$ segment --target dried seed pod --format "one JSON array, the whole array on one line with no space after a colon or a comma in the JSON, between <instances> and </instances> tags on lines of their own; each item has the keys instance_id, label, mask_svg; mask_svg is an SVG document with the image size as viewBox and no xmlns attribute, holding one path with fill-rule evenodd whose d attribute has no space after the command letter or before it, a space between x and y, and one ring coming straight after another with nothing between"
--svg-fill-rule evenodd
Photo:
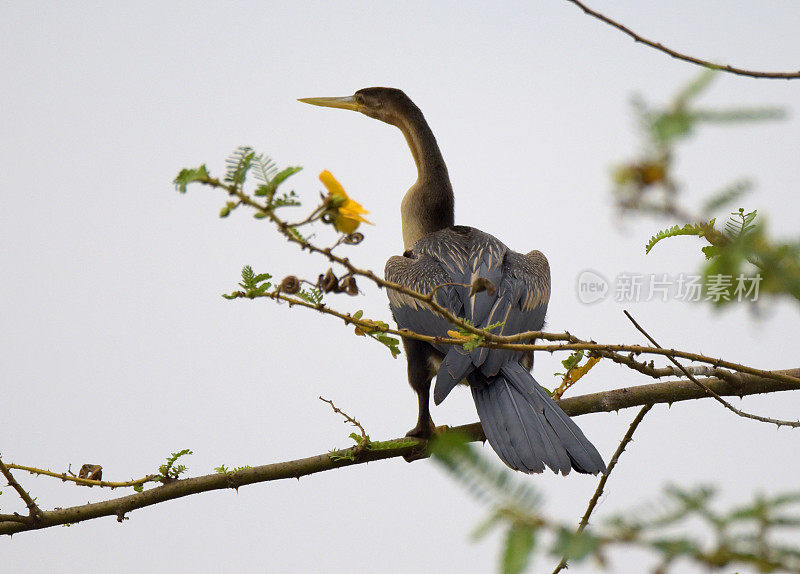
<instances>
[{"instance_id":1,"label":"dried seed pod","mask_svg":"<svg viewBox=\"0 0 800 574\"><path fill-rule=\"evenodd\" d=\"M352 245L356 245L362 242L364 238L363 234L359 232L355 232L347 235L344 239L344 243Z\"/></svg>"},{"instance_id":2,"label":"dried seed pod","mask_svg":"<svg viewBox=\"0 0 800 574\"><path fill-rule=\"evenodd\" d=\"M299 279L295 276L291 275L284 278L281 283L279 289L281 292L289 294L295 294L299 292L301 284Z\"/></svg>"},{"instance_id":3,"label":"dried seed pod","mask_svg":"<svg viewBox=\"0 0 800 574\"><path fill-rule=\"evenodd\" d=\"M83 464L80 470L78 477L93 480L102 480L102 466L93 464Z\"/></svg>"},{"instance_id":4,"label":"dried seed pod","mask_svg":"<svg viewBox=\"0 0 800 574\"><path fill-rule=\"evenodd\" d=\"M319 286L324 293L334 292L338 292L339 280L330 268L329 268L323 277L322 275Z\"/></svg>"},{"instance_id":5,"label":"dried seed pod","mask_svg":"<svg viewBox=\"0 0 800 574\"><path fill-rule=\"evenodd\" d=\"M349 295L354 296L359 293L355 277L353 275L349 275L343 279L339 287L341 291L346 291Z\"/></svg>"}]
</instances>

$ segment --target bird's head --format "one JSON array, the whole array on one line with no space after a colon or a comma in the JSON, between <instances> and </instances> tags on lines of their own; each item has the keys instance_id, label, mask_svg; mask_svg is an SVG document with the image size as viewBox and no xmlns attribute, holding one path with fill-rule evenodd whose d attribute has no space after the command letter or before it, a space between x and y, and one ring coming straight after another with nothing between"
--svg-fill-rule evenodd
<instances>
[{"instance_id":1,"label":"bird's head","mask_svg":"<svg viewBox=\"0 0 800 574\"><path fill-rule=\"evenodd\" d=\"M398 89L381 87L372 87L359 90L351 96L339 97L304 98L297 101L314 105L352 110L393 125L397 125L401 119L417 108L404 92Z\"/></svg>"}]
</instances>

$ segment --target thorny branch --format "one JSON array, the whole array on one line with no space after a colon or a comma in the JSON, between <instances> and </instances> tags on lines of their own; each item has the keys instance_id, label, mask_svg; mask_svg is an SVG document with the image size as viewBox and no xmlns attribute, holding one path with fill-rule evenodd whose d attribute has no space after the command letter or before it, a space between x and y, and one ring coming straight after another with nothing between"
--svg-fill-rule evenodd
<instances>
[{"instance_id":1,"label":"thorny branch","mask_svg":"<svg viewBox=\"0 0 800 574\"><path fill-rule=\"evenodd\" d=\"M542 351L551 352L584 350L592 352L655 378L661 378L669 376L682 376L683 371L672 367L662 367L658 368L651 364L635 361L634 355L649 354L678 357L711 365L711 367L693 366L689 367L698 374L722 377L735 374L730 371L770 378L795 385L800 389L800 379L773 371L757 369L722 359L674 349L666 349L639 345L605 344L582 340L568 333L552 333L540 331L531 331L509 336L494 335L489 331L478 329L457 319L458 326L468 327L473 331L500 342L486 341L482 345L489 348L525 351ZM230 294L230 298L267 298L303 307L336 317L348 323L368 331L376 330L374 323L368 319L358 319L350 314L337 311L323 303L315 304L276 291L254 295L249 295L239 290ZM390 334L437 344L447 344L462 345L465 339L429 336L402 329L387 328L380 331ZM565 342L553 345L506 342L537 338ZM423 299L424 295L411 291Z\"/></svg>"},{"instance_id":2,"label":"thorny branch","mask_svg":"<svg viewBox=\"0 0 800 574\"><path fill-rule=\"evenodd\" d=\"M607 467L606 471L602 476L576 531L577 534L581 534L588 524L590 518L604 490L605 485L611 473L614 469L620 457L632 440L633 435L646 414L649 412L653 405L648 403L641 409L632 422L627 431L613 455ZM556 567L552 574L557 574L562 570L567 567L567 559L565 556Z\"/></svg>"},{"instance_id":3,"label":"thorny branch","mask_svg":"<svg viewBox=\"0 0 800 574\"><path fill-rule=\"evenodd\" d=\"M42 512L28 492L17 482L10 470L0 458L0 471L7 480L10 487L12 487L23 501L28 509L29 513L27 522L35 522L40 520L42 516Z\"/></svg>"},{"instance_id":4,"label":"thorny branch","mask_svg":"<svg viewBox=\"0 0 800 574\"><path fill-rule=\"evenodd\" d=\"M574 416L595 412L605 412L644 405L611 461L579 528L584 528L601 494L606 480L641 419L653 404L693 400L707 397L738 396L798 389L800 385L800 369L785 371L765 371L693 353L661 348L651 338L654 348L635 345L605 345L579 339L568 333L525 332L510 336L500 336L471 325L434 302L435 291L426 295L380 278L371 271L357 268L347 259L331 252L340 242L329 248L318 248L294 232L294 228L276 216L272 205L258 203L235 185L227 185L209 176L199 182L222 189L237 199L236 205L248 205L273 222L288 240L313 253L320 253L332 262L342 265L350 275L365 277L381 287L394 290L420 301L466 332L481 338L481 344L490 348L555 351L583 349L590 352L590 357L604 357L655 378L682 374L690 379L620 389L565 399L559 402L567 414ZM379 442L369 441L362 426L328 400L320 398L360 429L362 441L349 449L338 451L336 458L329 453L303 459L241 469L234 473L220 473L187 479L176 479L146 491L110 500L50 511L41 511L30 496L14 480L8 468L0 460L0 469L28 506L31 516L0 514L0 535L79 522L102 516L115 516L121 521L129 511L192 494L225 488L237 488L248 484L301 476L374 460L404 456L426 450L427 441L407 437ZM251 294L236 292L233 297L266 297L330 314L367 331L375 331L374 322L330 309L323 303L314 304L276 291L269 293ZM152 476L122 484L82 479L14 464L15 468L82 484L112 487L144 485ZM403 330L380 328L384 332L435 343L464 344L463 339L431 337ZM660 367L633 358L642 354L666 355L678 368ZM480 424L475 423L453 429L475 440L486 440ZM674 357L705 363L710 366L681 366ZM777 424L791 424L752 415L754 419ZM554 341L558 344L531 344L535 339ZM694 375L712 375L700 382ZM312 221L319 210L300 224Z\"/></svg>"},{"instance_id":5,"label":"thorny branch","mask_svg":"<svg viewBox=\"0 0 800 574\"><path fill-rule=\"evenodd\" d=\"M75 523L104 516L120 517L133 510L198 493L227 488L236 489L245 485L287 478L294 478L347 466L383 459L399 457L419 452L426 443L420 439L406 437L386 441L372 442L370 447L351 459L344 455L356 447L339 451L335 460L327 453L301 459L241 469L234 474L215 474L176 480L132 495L84 505L42 512L41 519L36 521L17 515L0 515L0 535ZM591 413L617 411L621 409L652 404L677 402L707 398L707 394L690 381L679 380L619 389L564 399L558 403L566 413L573 417ZM771 379L749 375L741 375L734 380L711 378L703 379L704 384L722 396L740 396L794 390L796 386ZM475 442L486 440L479 422L452 428ZM778 372L793 378L800 377L800 369Z\"/></svg>"},{"instance_id":6,"label":"thorny branch","mask_svg":"<svg viewBox=\"0 0 800 574\"><path fill-rule=\"evenodd\" d=\"M208 175L196 181L225 191L231 196L236 197L239 203L253 208L263 217L268 217L288 240L313 253L320 253L333 263L341 264L350 275L365 277L377 285L406 295L420 301L454 325L480 339L480 344L486 347L522 351L565 351L586 350L595 356L604 357L643 373L653 376L656 371L655 366L636 361L633 355L648 354L662 355L669 358L684 375L688 374L674 358L682 358L741 373L773 378L790 383L800 388L800 380L771 372L761 370L720 359L673 349L664 349L655 343L653 347L634 345L611 345L582 340L568 333L549 333L538 331L530 331L507 336L494 334L487 330L472 325L434 301L435 289L430 293L424 294L377 276L371 270L358 268L348 258L335 255L330 248L320 248L293 232L293 228L278 216L269 201L263 204L255 200L235 184L228 185ZM373 322L336 311L321 303L314 304L273 291L254 295L236 291L227 297L266 297L275 300L282 300L336 316L367 331L375 331L375 326ZM402 329L385 328L380 331L437 344L464 344L464 339L427 336ZM723 405L742 416L778 425L800 427L800 422L784 421L744 413L717 397ZM540 339L560 342L553 345L524 343ZM622 353L630 353L626 358Z\"/></svg>"},{"instance_id":7,"label":"thorny branch","mask_svg":"<svg viewBox=\"0 0 800 574\"><path fill-rule=\"evenodd\" d=\"M738 75L757 78L774 79L795 79L800 78L800 71L790 72L767 72L748 70L728 65L715 63L678 52L667 47L660 43L649 40L639 35L627 27L604 15L589 8L579 0L567 0L580 8L587 14L613 27L630 36L633 40L665 53L674 58L714 70L718 70Z\"/></svg>"},{"instance_id":8,"label":"thorny branch","mask_svg":"<svg viewBox=\"0 0 800 574\"><path fill-rule=\"evenodd\" d=\"M363 427L360 422L337 407L335 405L332 400L326 399L319 395L319 400L329 404L335 413L342 415L345 419L345 423L349 423L358 428L363 442L358 445L366 445L368 437Z\"/></svg>"},{"instance_id":9,"label":"thorny branch","mask_svg":"<svg viewBox=\"0 0 800 574\"><path fill-rule=\"evenodd\" d=\"M91 487L95 486L113 489L138 486L150 482L154 482L160 475L148 475L141 478L128 481L111 481L95 480L76 476L67 472L57 473L50 470L10 463L7 465L9 469L14 469L24 471L32 474L56 478L60 480L73 482L79 485Z\"/></svg>"},{"instance_id":10,"label":"thorny branch","mask_svg":"<svg viewBox=\"0 0 800 574\"><path fill-rule=\"evenodd\" d=\"M709 395L729 410L742 417L763 422L774 424L778 426L787 426L795 428L800 427L800 421L789 421L770 418L752 414L743 411L735 407L728 402L703 383L698 380L688 371L672 356L668 356L669 360L678 367L687 378L696 384L701 388ZM659 344L635 321L628 311L624 311L625 314L638 330L657 348L661 348Z\"/></svg>"}]
</instances>

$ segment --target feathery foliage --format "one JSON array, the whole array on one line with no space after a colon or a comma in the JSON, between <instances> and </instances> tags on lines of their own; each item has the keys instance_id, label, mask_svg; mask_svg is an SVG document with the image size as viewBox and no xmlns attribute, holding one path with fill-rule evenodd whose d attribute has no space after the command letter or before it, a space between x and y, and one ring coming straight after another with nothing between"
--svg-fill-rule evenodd
<instances>
[{"instance_id":1,"label":"feathery foliage","mask_svg":"<svg viewBox=\"0 0 800 574\"><path fill-rule=\"evenodd\" d=\"M177 465L175 464L180 457L193 454L190 449L184 449L178 452L172 454L166 459L166 463L159 466L159 479L163 482L167 482L178 479L180 475L187 471L187 467L181 464Z\"/></svg>"},{"instance_id":2,"label":"feathery foliage","mask_svg":"<svg viewBox=\"0 0 800 574\"><path fill-rule=\"evenodd\" d=\"M226 160L226 170L225 181L235 186L240 189L244 183L248 172L252 166L255 156L255 152L250 146L239 146Z\"/></svg>"},{"instance_id":3,"label":"feathery foliage","mask_svg":"<svg viewBox=\"0 0 800 574\"><path fill-rule=\"evenodd\" d=\"M639 96L633 99L633 108L643 136L643 149L638 157L625 163L615 165L612 171L614 190L618 207L627 212L656 214L685 221L697 220L702 218L690 216L686 209L677 202L681 187L673 173L677 146L695 134L700 124L729 124L782 119L786 117L785 110L773 107L741 108L722 110L697 108L695 100L707 90L715 76L714 71L704 71L674 96L669 104L663 107L652 107ZM740 180L727 186L705 202L704 215L742 196L750 187L749 183Z\"/></svg>"},{"instance_id":4,"label":"feathery foliage","mask_svg":"<svg viewBox=\"0 0 800 574\"><path fill-rule=\"evenodd\" d=\"M273 286L269 280L273 277L268 273L264 273L256 274L253 270L251 266L247 265L242 268L241 276L242 280L239 285L244 291L245 296L251 298L264 294ZM233 294L229 295L223 293L223 297L229 299L234 299L238 297Z\"/></svg>"},{"instance_id":5,"label":"feathery foliage","mask_svg":"<svg viewBox=\"0 0 800 574\"><path fill-rule=\"evenodd\" d=\"M490 517L475 530L479 538L498 526L506 529L500 560L501 572L515 574L524 570L538 546L547 545L549 554L556 557L565 557L573 564L593 558L601 565L607 565L604 551L612 547L623 546L647 550L656 560L658 573L665 573L680 560L709 568L730 568L748 566L764 572L785 571L800 572L800 548L780 536L787 531L800 534L800 493L787 493L772 497L756 496L753 501L726 511L718 511L713 507L714 489L703 486L687 489L671 486L667 487L663 498L630 511L613 515L591 528L578 532L569 526L551 519L544 513L541 496L525 482L517 482L517 475L489 461L475 447L450 432L436 438L431 448L434 458L475 498L490 507ZM698 526L706 535L698 535Z\"/></svg>"},{"instance_id":6,"label":"feathery foliage","mask_svg":"<svg viewBox=\"0 0 800 574\"><path fill-rule=\"evenodd\" d=\"M322 303L323 299L323 292L319 289L315 287L310 287L310 288L299 291L296 295L300 298L312 304L318 305Z\"/></svg>"},{"instance_id":7,"label":"feathery foliage","mask_svg":"<svg viewBox=\"0 0 800 574\"><path fill-rule=\"evenodd\" d=\"M181 193L186 193L188 184L195 182L204 182L208 180L210 176L206 166L204 164L199 167L191 169L187 168L180 171L173 182L177 190Z\"/></svg>"},{"instance_id":8,"label":"feathery foliage","mask_svg":"<svg viewBox=\"0 0 800 574\"><path fill-rule=\"evenodd\" d=\"M714 228L715 220L713 219L707 223L689 224L682 226L675 225L667 229L662 230L658 232L652 237L644 248L647 255L657 243L664 239L684 235L691 235L703 237L708 230Z\"/></svg>"}]
</instances>

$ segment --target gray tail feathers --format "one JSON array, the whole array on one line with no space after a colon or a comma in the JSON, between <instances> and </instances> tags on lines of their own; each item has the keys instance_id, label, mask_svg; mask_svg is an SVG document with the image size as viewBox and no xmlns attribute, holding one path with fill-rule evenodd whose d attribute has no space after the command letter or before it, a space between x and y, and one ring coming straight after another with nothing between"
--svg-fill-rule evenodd
<instances>
[{"instance_id":1,"label":"gray tail feathers","mask_svg":"<svg viewBox=\"0 0 800 574\"><path fill-rule=\"evenodd\" d=\"M585 436L579 428L538 384L529 372L516 362L512 361L503 366L497 375L488 379L475 371L468 377L479 417L488 441L503 461L513 469L528 473L542 473L545 465L555 472L567 475L572 467L579 473L596 474L605 471L605 464L597 450Z\"/></svg>"}]
</instances>

